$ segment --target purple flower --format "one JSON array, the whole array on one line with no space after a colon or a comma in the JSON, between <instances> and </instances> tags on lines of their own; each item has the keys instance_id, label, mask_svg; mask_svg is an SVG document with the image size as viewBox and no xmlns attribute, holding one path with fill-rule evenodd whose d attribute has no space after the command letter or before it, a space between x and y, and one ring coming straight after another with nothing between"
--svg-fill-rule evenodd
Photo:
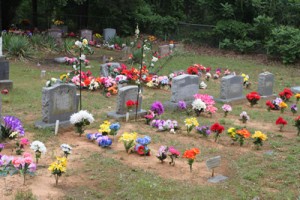
<instances>
[{"instance_id":1,"label":"purple flower","mask_svg":"<svg viewBox=\"0 0 300 200\"><path fill-rule=\"evenodd\" d=\"M292 104L291 107L292 114L293 113L297 113L297 105L296 104Z\"/></svg>"},{"instance_id":2,"label":"purple flower","mask_svg":"<svg viewBox=\"0 0 300 200\"><path fill-rule=\"evenodd\" d=\"M179 101L178 103L178 107L183 110L187 108L186 102L184 101Z\"/></svg>"},{"instance_id":3,"label":"purple flower","mask_svg":"<svg viewBox=\"0 0 300 200\"><path fill-rule=\"evenodd\" d=\"M151 106L151 110L158 115L160 115L164 113L164 108L161 102L158 101L154 102Z\"/></svg>"},{"instance_id":4,"label":"purple flower","mask_svg":"<svg viewBox=\"0 0 300 200\"><path fill-rule=\"evenodd\" d=\"M203 126L199 127L201 126L196 127L196 129L198 133L203 135L206 136L210 135L211 134L210 127L205 125Z\"/></svg>"},{"instance_id":5,"label":"purple flower","mask_svg":"<svg viewBox=\"0 0 300 200\"><path fill-rule=\"evenodd\" d=\"M11 116L5 116L4 118L3 116L4 125L5 129L9 132L9 134L13 132L18 132L20 136L24 136L25 134L25 132L21 122L17 117ZM9 136L8 134L7 137Z\"/></svg>"},{"instance_id":6,"label":"purple flower","mask_svg":"<svg viewBox=\"0 0 300 200\"><path fill-rule=\"evenodd\" d=\"M35 163L31 163L28 167L29 171L31 172L35 172L36 170L36 164Z\"/></svg>"},{"instance_id":7,"label":"purple flower","mask_svg":"<svg viewBox=\"0 0 300 200\"><path fill-rule=\"evenodd\" d=\"M103 147L107 147L111 145L112 143L112 139L111 139L107 136L101 136L103 137L99 137L97 140L99 146Z\"/></svg>"},{"instance_id":8,"label":"purple flower","mask_svg":"<svg viewBox=\"0 0 300 200\"><path fill-rule=\"evenodd\" d=\"M0 143L0 152L4 149L5 145L2 143Z\"/></svg>"}]
</instances>

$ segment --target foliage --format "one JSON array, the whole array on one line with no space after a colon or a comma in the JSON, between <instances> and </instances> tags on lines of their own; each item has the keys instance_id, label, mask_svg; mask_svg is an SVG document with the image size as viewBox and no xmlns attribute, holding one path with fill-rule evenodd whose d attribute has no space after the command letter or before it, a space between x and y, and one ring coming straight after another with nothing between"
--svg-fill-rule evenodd
<instances>
[{"instance_id":1,"label":"foliage","mask_svg":"<svg viewBox=\"0 0 300 200\"><path fill-rule=\"evenodd\" d=\"M251 25L247 23L239 22L241 21L231 20L219 20L214 30L215 34L216 37L220 39L218 40L222 40L226 38L231 40L238 39L244 39L248 36Z\"/></svg>"},{"instance_id":2,"label":"foliage","mask_svg":"<svg viewBox=\"0 0 300 200\"><path fill-rule=\"evenodd\" d=\"M3 44L3 49L8 51L8 56L12 57L16 57L21 60L28 59L33 57L33 52L31 46L30 48L30 43L28 38L24 36L20 36L7 34L7 35L4 36L8 37L4 39Z\"/></svg>"}]
</instances>

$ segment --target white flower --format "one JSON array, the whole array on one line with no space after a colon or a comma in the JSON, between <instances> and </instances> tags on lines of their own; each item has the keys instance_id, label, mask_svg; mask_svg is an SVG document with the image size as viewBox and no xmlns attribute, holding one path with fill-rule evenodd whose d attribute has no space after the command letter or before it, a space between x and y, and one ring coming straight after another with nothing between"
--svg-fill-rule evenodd
<instances>
[{"instance_id":1,"label":"white flower","mask_svg":"<svg viewBox=\"0 0 300 200\"><path fill-rule=\"evenodd\" d=\"M243 119L243 118L247 120L250 120L250 118L246 111L244 111L240 114L240 118Z\"/></svg>"},{"instance_id":2,"label":"white flower","mask_svg":"<svg viewBox=\"0 0 300 200\"><path fill-rule=\"evenodd\" d=\"M211 73L207 72L206 74L207 75L205 76L210 78L212 76Z\"/></svg>"},{"instance_id":3,"label":"white flower","mask_svg":"<svg viewBox=\"0 0 300 200\"><path fill-rule=\"evenodd\" d=\"M158 58L153 56L152 60L150 61L154 62L157 62L158 60Z\"/></svg>"},{"instance_id":4,"label":"white flower","mask_svg":"<svg viewBox=\"0 0 300 200\"><path fill-rule=\"evenodd\" d=\"M55 78L51 78L51 82L54 83L58 80Z\"/></svg>"},{"instance_id":5,"label":"white flower","mask_svg":"<svg viewBox=\"0 0 300 200\"><path fill-rule=\"evenodd\" d=\"M46 87L50 87L51 85L51 81L49 79L46 83Z\"/></svg>"},{"instance_id":6,"label":"white flower","mask_svg":"<svg viewBox=\"0 0 300 200\"><path fill-rule=\"evenodd\" d=\"M73 65L73 69L76 70L77 70L77 66L75 65Z\"/></svg>"},{"instance_id":7,"label":"white flower","mask_svg":"<svg viewBox=\"0 0 300 200\"><path fill-rule=\"evenodd\" d=\"M206 104L200 99L195 99L192 103L192 108L195 110L199 110L199 112L202 108L203 110L203 112L206 108Z\"/></svg>"},{"instance_id":8,"label":"white flower","mask_svg":"<svg viewBox=\"0 0 300 200\"><path fill-rule=\"evenodd\" d=\"M82 42L78 41L76 41L75 44L77 46L80 48L82 47Z\"/></svg>"},{"instance_id":9,"label":"white flower","mask_svg":"<svg viewBox=\"0 0 300 200\"><path fill-rule=\"evenodd\" d=\"M89 121L89 123L93 123L94 121L93 115L89 113L85 110L81 110L77 113L75 113L71 115L70 119L70 123L72 124L76 124L84 121L85 120Z\"/></svg>"},{"instance_id":10,"label":"white flower","mask_svg":"<svg viewBox=\"0 0 300 200\"><path fill-rule=\"evenodd\" d=\"M175 76L174 73L170 73L172 74L169 74L169 78L171 78L171 79Z\"/></svg>"},{"instance_id":11,"label":"white flower","mask_svg":"<svg viewBox=\"0 0 300 200\"><path fill-rule=\"evenodd\" d=\"M63 152L69 154L71 154L72 148L72 147L67 144L63 144L60 146Z\"/></svg>"},{"instance_id":12,"label":"white flower","mask_svg":"<svg viewBox=\"0 0 300 200\"><path fill-rule=\"evenodd\" d=\"M79 58L79 59L84 61L85 59L86 61L86 55L82 54L81 55Z\"/></svg>"},{"instance_id":13,"label":"white flower","mask_svg":"<svg viewBox=\"0 0 300 200\"><path fill-rule=\"evenodd\" d=\"M33 141L31 144L30 148L36 152L37 151L41 152L41 153L45 154L47 150L44 144L45 143L43 143L39 141Z\"/></svg>"},{"instance_id":14,"label":"white flower","mask_svg":"<svg viewBox=\"0 0 300 200\"><path fill-rule=\"evenodd\" d=\"M207 84L204 84L206 83L202 81L199 86L200 89L206 89L207 88Z\"/></svg>"}]
</instances>

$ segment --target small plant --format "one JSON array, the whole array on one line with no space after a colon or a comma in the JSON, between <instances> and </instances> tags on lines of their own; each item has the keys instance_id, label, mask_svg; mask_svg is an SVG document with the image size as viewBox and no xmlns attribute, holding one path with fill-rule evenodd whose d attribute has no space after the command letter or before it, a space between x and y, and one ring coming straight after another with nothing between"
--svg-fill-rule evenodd
<instances>
[{"instance_id":1,"label":"small plant","mask_svg":"<svg viewBox=\"0 0 300 200\"><path fill-rule=\"evenodd\" d=\"M189 150L186 150L183 155L183 158L187 158L188 159L188 163L190 167L190 172L192 172L192 166L196 157L196 155L200 153L200 150L197 148L193 148Z\"/></svg>"}]
</instances>

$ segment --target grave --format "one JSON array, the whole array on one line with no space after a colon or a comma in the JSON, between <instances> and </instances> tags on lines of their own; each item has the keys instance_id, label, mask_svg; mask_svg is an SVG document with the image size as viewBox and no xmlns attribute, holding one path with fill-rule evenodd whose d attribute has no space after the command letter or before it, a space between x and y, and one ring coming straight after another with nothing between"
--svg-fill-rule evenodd
<instances>
[{"instance_id":1,"label":"grave","mask_svg":"<svg viewBox=\"0 0 300 200\"><path fill-rule=\"evenodd\" d=\"M221 175L219 175L215 176L214 173L215 168L219 167L221 162L221 156L218 156L211 158L206 161L206 165L209 170L212 170L212 174L211 178L208 179L208 182L215 183L216 183L226 180L228 177Z\"/></svg>"},{"instance_id":2,"label":"grave","mask_svg":"<svg viewBox=\"0 0 300 200\"><path fill-rule=\"evenodd\" d=\"M277 96L273 94L274 79L274 75L272 73L268 72L264 72L264 73L259 74L258 83L258 90L257 90L259 94L260 94L262 98L266 98L272 96Z\"/></svg>"},{"instance_id":3,"label":"grave","mask_svg":"<svg viewBox=\"0 0 300 200\"><path fill-rule=\"evenodd\" d=\"M108 62L110 63L101 64L100 67L100 76L102 76L106 77L110 76L110 69L112 72L114 68L118 68L121 67L120 63L114 62Z\"/></svg>"},{"instance_id":4,"label":"grave","mask_svg":"<svg viewBox=\"0 0 300 200\"><path fill-rule=\"evenodd\" d=\"M186 102L187 105L190 105L194 100L194 95L198 93L199 91L199 77L196 75L192 75L184 74L182 75L176 76L176 77L172 79L172 88L171 86L172 95L170 101L168 101L164 103L164 107L167 109L173 110L177 109L178 103L178 102L182 100Z\"/></svg>"},{"instance_id":5,"label":"grave","mask_svg":"<svg viewBox=\"0 0 300 200\"><path fill-rule=\"evenodd\" d=\"M58 29L48 29L48 35L54 38L55 40L58 44L62 44L62 30Z\"/></svg>"},{"instance_id":6,"label":"grave","mask_svg":"<svg viewBox=\"0 0 300 200\"><path fill-rule=\"evenodd\" d=\"M109 41L110 40L116 36L116 29L111 28L107 28L103 30L103 37L105 41Z\"/></svg>"},{"instance_id":7,"label":"grave","mask_svg":"<svg viewBox=\"0 0 300 200\"><path fill-rule=\"evenodd\" d=\"M296 94L299 93L300 93L300 86L293 86L295 87L291 87L291 91Z\"/></svg>"},{"instance_id":8,"label":"grave","mask_svg":"<svg viewBox=\"0 0 300 200\"><path fill-rule=\"evenodd\" d=\"M107 115L109 117L120 120L120 119L124 119L126 118L126 114L128 111L126 106L126 102L129 100L131 100L136 101L138 92L138 86L134 85L130 85L132 86L125 86L119 89L118 93L117 102L116 111L108 112ZM141 109L142 103L142 97L140 94L139 98L137 110L137 114L139 117L142 116L146 115L146 110ZM132 118L134 118L136 114L136 107L134 107L129 113L129 117Z\"/></svg>"},{"instance_id":9,"label":"grave","mask_svg":"<svg viewBox=\"0 0 300 200\"><path fill-rule=\"evenodd\" d=\"M10 68L9 67L9 63L5 58L2 53L2 36L0 36L0 90L6 89L11 90L13 87L13 83L10 79L9 81L9 72Z\"/></svg>"},{"instance_id":10,"label":"grave","mask_svg":"<svg viewBox=\"0 0 300 200\"><path fill-rule=\"evenodd\" d=\"M80 34L81 38L84 38L88 40L88 41L92 41L93 39L93 31L88 29L82 29L81 31L80 29Z\"/></svg>"},{"instance_id":11,"label":"grave","mask_svg":"<svg viewBox=\"0 0 300 200\"><path fill-rule=\"evenodd\" d=\"M224 77L222 77L221 81L220 98L216 99L216 101L226 103L234 102L238 101L242 101L246 100L245 96L243 94L243 78L242 76L228 75Z\"/></svg>"},{"instance_id":12,"label":"grave","mask_svg":"<svg viewBox=\"0 0 300 200\"><path fill-rule=\"evenodd\" d=\"M76 94L76 86L73 84L61 84L57 83L50 87L43 87L42 92L42 120L35 123L35 126L39 128L55 127L56 120L59 120L61 125L67 126L70 125L69 118L70 120L70 116L78 111L79 95Z\"/></svg>"},{"instance_id":13,"label":"grave","mask_svg":"<svg viewBox=\"0 0 300 200\"><path fill-rule=\"evenodd\" d=\"M158 47L159 53L159 55L163 57L164 56L168 55L170 53L170 49L169 45L162 45Z\"/></svg>"}]
</instances>

